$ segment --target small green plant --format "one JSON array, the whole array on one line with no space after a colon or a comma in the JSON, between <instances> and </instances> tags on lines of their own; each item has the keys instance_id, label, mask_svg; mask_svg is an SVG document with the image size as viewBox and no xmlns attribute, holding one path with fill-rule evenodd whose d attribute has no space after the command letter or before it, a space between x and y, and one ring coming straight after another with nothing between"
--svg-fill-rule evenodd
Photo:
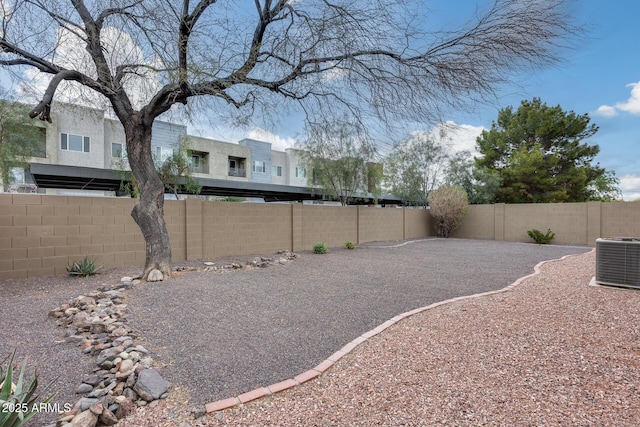
<instances>
[{"instance_id":1,"label":"small green plant","mask_svg":"<svg viewBox=\"0 0 640 427\"><path fill-rule=\"evenodd\" d=\"M555 233L553 233L549 228L546 234L544 234L540 231L536 229L534 229L532 230L527 231L528 235L538 244L546 244L550 242L554 239L555 235Z\"/></svg>"},{"instance_id":2,"label":"small green plant","mask_svg":"<svg viewBox=\"0 0 640 427\"><path fill-rule=\"evenodd\" d=\"M351 241L347 241L345 244L345 247L350 250L351 250L355 249L356 245L352 242Z\"/></svg>"},{"instance_id":3,"label":"small green plant","mask_svg":"<svg viewBox=\"0 0 640 427\"><path fill-rule=\"evenodd\" d=\"M41 406L46 405L54 398L55 394L51 394L41 402L37 402L43 392L45 392L49 386L45 387L41 392L36 392L38 385L38 376L36 371L31 380L25 383L24 379L24 375L26 367L26 361L21 364L19 375L17 383L13 384L13 360L15 355L15 351L8 359L8 363L5 370L0 365L0 403L1 407L0 414L0 426L5 427L18 427L23 425L38 413Z\"/></svg>"},{"instance_id":4,"label":"small green plant","mask_svg":"<svg viewBox=\"0 0 640 427\"><path fill-rule=\"evenodd\" d=\"M66 268L70 276L79 276L84 277L88 276L95 275L102 266L96 266L96 259L90 260L87 255L81 262L75 262L72 264L67 266Z\"/></svg>"},{"instance_id":5,"label":"small green plant","mask_svg":"<svg viewBox=\"0 0 640 427\"><path fill-rule=\"evenodd\" d=\"M327 245L325 243L319 242L320 243L316 243L313 247L313 252L316 254L326 254L328 251Z\"/></svg>"}]
</instances>

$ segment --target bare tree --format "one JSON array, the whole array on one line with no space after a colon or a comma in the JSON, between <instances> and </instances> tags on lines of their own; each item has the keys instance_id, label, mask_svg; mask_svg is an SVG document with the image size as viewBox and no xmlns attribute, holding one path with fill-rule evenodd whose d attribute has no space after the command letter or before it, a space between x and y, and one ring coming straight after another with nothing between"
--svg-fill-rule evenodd
<instances>
[{"instance_id":1,"label":"bare tree","mask_svg":"<svg viewBox=\"0 0 640 427\"><path fill-rule=\"evenodd\" d=\"M400 196L405 204L416 206L427 206L429 193L442 183L450 156L448 147L427 132L414 132L410 137L399 143L385 159L384 170L385 183L390 189L391 193Z\"/></svg>"},{"instance_id":2,"label":"bare tree","mask_svg":"<svg viewBox=\"0 0 640 427\"><path fill-rule=\"evenodd\" d=\"M376 168L371 167L376 155L376 148L367 134L366 129L352 117L346 116L326 118L317 123L309 123L306 127L306 138L301 145L301 155L306 167L309 186L313 189L318 185L328 197L332 197L340 201L341 205L347 206L358 193L366 195L369 191L369 183Z\"/></svg>"},{"instance_id":3,"label":"bare tree","mask_svg":"<svg viewBox=\"0 0 640 427\"><path fill-rule=\"evenodd\" d=\"M0 6L3 15L0 30L0 66L11 70L18 78L26 78L25 72L36 70L52 77L30 115L49 121L52 102L61 85L71 82L76 89L94 93L106 100L124 127L129 161L140 190L140 200L131 213L146 239L145 277L154 266L170 276L171 248L163 216L163 185L155 169L151 154L151 131L154 120L174 106L185 104L192 98L208 96L216 114L234 109L247 117L259 110L267 117L281 115L285 107L301 108L308 116L321 109L339 105L362 117L371 114L385 122L404 120L438 120L441 108L462 108L479 99L485 99L515 71L556 61L557 48L574 32L563 7L565 0L497 0L483 12L477 10L466 26L450 31L429 32L424 28L427 18L415 14L428 10L423 1L399 0L344 1L248 0L234 1L214 0L184 1L168 0L2 0ZM150 91L147 96L139 94L141 85Z\"/></svg>"}]
</instances>

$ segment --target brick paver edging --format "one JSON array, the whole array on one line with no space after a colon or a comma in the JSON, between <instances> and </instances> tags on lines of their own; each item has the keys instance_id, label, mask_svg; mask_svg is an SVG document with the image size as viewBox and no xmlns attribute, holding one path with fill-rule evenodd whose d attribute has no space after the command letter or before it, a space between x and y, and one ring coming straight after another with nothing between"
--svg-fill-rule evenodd
<instances>
[{"instance_id":1,"label":"brick paver edging","mask_svg":"<svg viewBox=\"0 0 640 427\"><path fill-rule=\"evenodd\" d=\"M294 377L265 387L261 387L237 396L212 402L205 405L206 413L212 413L238 406L260 398L293 388L317 377L332 367L335 363L362 343L393 325L406 318L430 309L458 301L492 295L512 290L527 279L540 274L542 265L549 262L561 261L569 257L584 254L570 254L557 259L541 261L534 268L534 272L518 279L510 285L498 290L453 298L435 303L400 314L385 322L374 329L363 334L346 345L315 367Z\"/></svg>"}]
</instances>

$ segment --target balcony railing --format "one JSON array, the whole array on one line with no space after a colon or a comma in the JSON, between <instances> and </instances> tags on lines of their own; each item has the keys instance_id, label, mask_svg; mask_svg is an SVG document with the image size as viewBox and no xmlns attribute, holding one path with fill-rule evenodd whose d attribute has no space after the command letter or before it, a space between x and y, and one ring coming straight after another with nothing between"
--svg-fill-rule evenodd
<instances>
[{"instance_id":1,"label":"balcony railing","mask_svg":"<svg viewBox=\"0 0 640 427\"><path fill-rule=\"evenodd\" d=\"M228 176L239 177L246 177L246 169L242 168L229 168L228 171Z\"/></svg>"}]
</instances>

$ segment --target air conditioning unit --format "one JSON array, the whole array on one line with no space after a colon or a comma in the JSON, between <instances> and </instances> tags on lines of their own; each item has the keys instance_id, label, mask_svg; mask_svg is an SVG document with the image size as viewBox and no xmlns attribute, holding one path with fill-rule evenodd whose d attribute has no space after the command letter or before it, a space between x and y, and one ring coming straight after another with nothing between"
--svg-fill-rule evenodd
<instances>
[{"instance_id":1,"label":"air conditioning unit","mask_svg":"<svg viewBox=\"0 0 640 427\"><path fill-rule=\"evenodd\" d=\"M634 238L620 238L610 239L600 238L596 240L596 283L603 285L626 287L640 289L640 239Z\"/></svg>"}]
</instances>

